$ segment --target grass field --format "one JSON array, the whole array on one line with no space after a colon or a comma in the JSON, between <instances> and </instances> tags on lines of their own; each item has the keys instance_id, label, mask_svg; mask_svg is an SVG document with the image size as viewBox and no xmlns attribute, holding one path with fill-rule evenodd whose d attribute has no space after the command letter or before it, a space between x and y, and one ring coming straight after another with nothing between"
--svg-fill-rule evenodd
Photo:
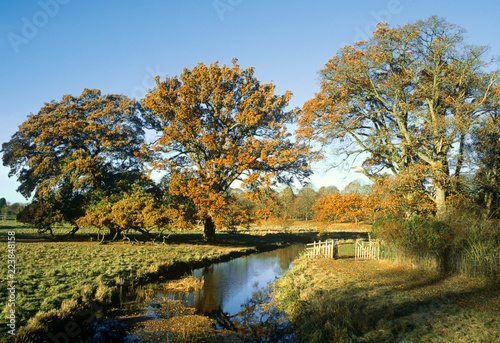
<instances>
[{"instance_id":1,"label":"grass field","mask_svg":"<svg viewBox=\"0 0 500 343\"><path fill-rule=\"evenodd\" d=\"M159 279L176 279L193 268L255 252L274 249L295 241L309 242L317 238L318 232L314 223L299 223L285 229L279 226L265 225L238 232L221 232L217 234L218 243L211 245L203 244L201 231L182 232L172 233L164 244L132 236L130 240L99 244L95 230L82 229L72 238L65 238L64 234L70 230L66 227L55 228L55 237L38 235L35 229L10 221L3 221L0 227L0 242L4 256L0 261L3 270L7 270L7 232L15 231L16 279L16 332L32 318L31 328L43 329L43 322L51 323L47 318L37 321L32 319L37 315L42 318L41 314L50 312L55 316L61 315L56 312L62 308L85 304L90 300L106 305L119 302L120 287L125 289ZM7 305L8 294L7 286L0 288L0 306L5 317L9 309ZM331 234L351 230L346 225L326 230L324 234ZM1 285L7 285L7 273L1 273L0 280ZM0 336L7 336L7 327L3 325L0 330ZM356 227L361 234L367 228Z\"/></svg>"},{"instance_id":2,"label":"grass field","mask_svg":"<svg viewBox=\"0 0 500 343\"><path fill-rule=\"evenodd\" d=\"M454 276L445 277L433 272L420 270L386 261L356 261L352 258L328 259L313 259L301 258L296 263L295 267L277 282L277 306L286 313L289 320L294 324L299 335L304 342L483 342L500 342L500 294L498 286L485 280Z\"/></svg>"},{"instance_id":3,"label":"grass field","mask_svg":"<svg viewBox=\"0 0 500 343\"><path fill-rule=\"evenodd\" d=\"M485 280L454 276L445 277L431 271L425 271L386 261L354 261L354 244L344 244L339 249L339 259L307 259L303 257L296 261L294 268L278 281L276 303L294 325L302 340L309 342L500 342L499 326L500 299L498 286ZM34 229L10 221L0 227L0 242L4 256L1 260L2 270L6 270L7 258L7 231L16 231L16 332L22 326L29 329L24 342L49 329L54 331L58 322L73 318L74 311L92 301L104 306L119 303L120 288L129 289L158 280L178 279L192 268L259 251L270 250L295 242L307 243L318 239L318 225L311 222L298 222L291 226L263 225L235 232L221 232L217 234L218 243L211 245L203 244L201 231L171 233L165 244L142 239L138 236L128 240L98 244L95 230L81 230L73 239L63 238L68 228L55 229L56 237L39 236ZM208 336L200 335L200 339L242 341L238 333L221 333L209 328L214 324L206 318L198 316L186 309L185 314L191 319L174 323L157 323L181 330L177 334L189 341L191 329L187 324L208 328ZM350 239L365 236L370 227L365 225L341 224L322 229L323 236ZM0 292L0 304L6 316L8 294L7 287L1 287ZM6 285L7 273L2 273L0 279L1 285ZM0 332L1 336L7 337L7 328L3 325ZM192 287L183 282L176 282L175 287Z\"/></svg>"}]
</instances>

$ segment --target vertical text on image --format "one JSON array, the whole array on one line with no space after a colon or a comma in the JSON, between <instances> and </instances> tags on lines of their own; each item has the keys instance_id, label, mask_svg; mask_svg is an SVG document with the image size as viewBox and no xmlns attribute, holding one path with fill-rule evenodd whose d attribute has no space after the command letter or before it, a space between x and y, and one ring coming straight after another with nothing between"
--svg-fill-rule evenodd
<instances>
[{"instance_id":1,"label":"vertical text on image","mask_svg":"<svg viewBox=\"0 0 500 343\"><path fill-rule=\"evenodd\" d=\"M15 336L16 320L16 286L15 288L17 282L16 277L16 250L15 231L8 231L7 256L7 302L8 310L6 314L6 320L8 328L9 328L8 333Z\"/></svg>"}]
</instances>

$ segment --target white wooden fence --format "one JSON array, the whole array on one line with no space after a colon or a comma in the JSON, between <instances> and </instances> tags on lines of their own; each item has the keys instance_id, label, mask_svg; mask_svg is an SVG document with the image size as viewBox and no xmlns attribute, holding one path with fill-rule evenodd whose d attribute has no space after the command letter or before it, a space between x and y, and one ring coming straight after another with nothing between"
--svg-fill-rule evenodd
<instances>
[{"instance_id":1,"label":"white wooden fence","mask_svg":"<svg viewBox=\"0 0 500 343\"><path fill-rule=\"evenodd\" d=\"M338 245L337 241L333 240L328 240L316 242L307 244L306 252L306 256L311 257L323 256L326 257L334 258L338 257Z\"/></svg>"},{"instance_id":2,"label":"white wooden fence","mask_svg":"<svg viewBox=\"0 0 500 343\"><path fill-rule=\"evenodd\" d=\"M361 259L365 259L372 260L380 259L380 242L377 240L368 240L358 239L356 240L355 253L355 260Z\"/></svg>"}]
</instances>

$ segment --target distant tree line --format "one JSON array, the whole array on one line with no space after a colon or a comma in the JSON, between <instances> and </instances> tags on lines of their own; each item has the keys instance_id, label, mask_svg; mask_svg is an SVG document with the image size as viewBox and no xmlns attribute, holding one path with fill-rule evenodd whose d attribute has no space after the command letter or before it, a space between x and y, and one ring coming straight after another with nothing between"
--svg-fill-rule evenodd
<instances>
[{"instance_id":1,"label":"distant tree line","mask_svg":"<svg viewBox=\"0 0 500 343\"><path fill-rule=\"evenodd\" d=\"M0 198L0 215L2 220L10 219L14 218L23 210L26 205L18 202L11 204L9 204L5 198Z\"/></svg>"}]
</instances>

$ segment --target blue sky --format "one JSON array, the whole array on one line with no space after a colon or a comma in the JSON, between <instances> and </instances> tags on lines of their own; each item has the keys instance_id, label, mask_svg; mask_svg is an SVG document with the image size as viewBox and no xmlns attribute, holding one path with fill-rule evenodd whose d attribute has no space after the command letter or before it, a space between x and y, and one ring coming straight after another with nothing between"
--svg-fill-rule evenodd
<instances>
[{"instance_id":1,"label":"blue sky","mask_svg":"<svg viewBox=\"0 0 500 343\"><path fill-rule=\"evenodd\" d=\"M29 114L38 112L45 102L61 99L64 94L79 95L84 88L99 88L104 93L118 93L138 98L142 97L153 84L153 76L179 75L183 68L191 68L201 61L208 64L217 60L222 64L230 64L232 58L237 57L242 68L255 67L255 76L263 82L273 81L279 95L290 89L294 94L290 106L301 106L319 90L318 73L326 62L343 46L368 37L374 29L377 21L388 21L392 27L437 15L466 29L469 43L490 46L492 55L500 55L500 4L493 1L428 1L406 0L339 1L325 0L310 1L278 0L188 0L183 1L79 0L51 0L29 1L1 0L0 7L0 142L8 141ZM340 188L361 175L344 170L331 170L327 174L325 164L314 166L315 174L310 180L318 187L334 184ZM9 202L26 201L15 190L18 186L14 178L8 179L8 169L0 165L0 197L5 197Z\"/></svg>"}]
</instances>

